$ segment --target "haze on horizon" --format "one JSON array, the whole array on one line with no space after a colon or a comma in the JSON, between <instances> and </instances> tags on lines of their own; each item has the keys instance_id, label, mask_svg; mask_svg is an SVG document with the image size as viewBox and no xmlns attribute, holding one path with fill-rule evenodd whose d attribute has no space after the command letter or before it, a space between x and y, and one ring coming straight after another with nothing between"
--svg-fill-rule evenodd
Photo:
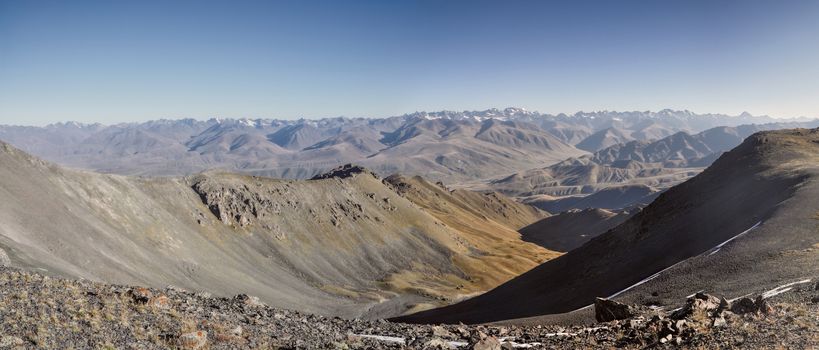
<instances>
[{"instance_id":1,"label":"haze on horizon","mask_svg":"<svg viewBox=\"0 0 819 350\"><path fill-rule=\"evenodd\" d=\"M0 0L0 124L42 125L62 121L113 123L167 118L246 117L283 118L347 116L383 117L423 110L476 110L514 106L547 113L571 113L581 110L634 110L687 109L700 113L753 114L780 117L819 116L819 21L819 3L812 1L693 1L676 3L640 1L514 2L419 1L413 2L250 1L232 2L86 1L80 2Z\"/></svg>"}]
</instances>

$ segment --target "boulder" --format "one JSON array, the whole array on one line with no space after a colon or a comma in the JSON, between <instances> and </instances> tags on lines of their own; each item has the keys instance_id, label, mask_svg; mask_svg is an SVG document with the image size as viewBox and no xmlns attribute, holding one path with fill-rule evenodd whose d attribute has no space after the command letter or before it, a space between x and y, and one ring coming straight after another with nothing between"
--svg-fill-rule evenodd
<instances>
[{"instance_id":1,"label":"boulder","mask_svg":"<svg viewBox=\"0 0 819 350\"><path fill-rule=\"evenodd\" d=\"M149 289L142 287L137 287L130 290L130 294L133 300L138 303L143 304L147 303L153 296L153 293Z\"/></svg>"},{"instance_id":2,"label":"boulder","mask_svg":"<svg viewBox=\"0 0 819 350\"><path fill-rule=\"evenodd\" d=\"M493 336L488 336L475 343L472 347L473 350L501 350L501 344L499 340Z\"/></svg>"},{"instance_id":3,"label":"boulder","mask_svg":"<svg viewBox=\"0 0 819 350\"><path fill-rule=\"evenodd\" d=\"M598 322L608 322L616 320L622 320L631 318L636 316L636 310L631 306L608 299L602 298L596 298L594 303L595 317Z\"/></svg>"},{"instance_id":4,"label":"boulder","mask_svg":"<svg viewBox=\"0 0 819 350\"><path fill-rule=\"evenodd\" d=\"M255 296L250 296L246 294L239 294L234 297L235 301L236 300L247 306L252 307L260 307L265 306L265 304L259 300L259 298Z\"/></svg>"},{"instance_id":5,"label":"boulder","mask_svg":"<svg viewBox=\"0 0 819 350\"><path fill-rule=\"evenodd\" d=\"M453 339L457 337L452 333L443 327L439 326L433 326L432 328L432 332L433 336L446 339Z\"/></svg>"},{"instance_id":6,"label":"boulder","mask_svg":"<svg viewBox=\"0 0 819 350\"><path fill-rule=\"evenodd\" d=\"M753 299L747 297L743 297L733 302L731 306L731 311L736 314L742 314L749 313L757 311L757 307Z\"/></svg>"},{"instance_id":7,"label":"boulder","mask_svg":"<svg viewBox=\"0 0 819 350\"><path fill-rule=\"evenodd\" d=\"M702 293L696 293L693 297L688 299L686 305L671 314L671 318L678 319L689 317L695 312L703 312L709 314L714 314L729 308L729 304L725 299Z\"/></svg>"},{"instance_id":8,"label":"boulder","mask_svg":"<svg viewBox=\"0 0 819 350\"><path fill-rule=\"evenodd\" d=\"M747 297L744 297L734 302L731 306L731 311L736 314L757 313L762 313L767 314L772 312L773 310L767 302L767 301L760 296L758 296L755 300Z\"/></svg>"},{"instance_id":9,"label":"boulder","mask_svg":"<svg viewBox=\"0 0 819 350\"><path fill-rule=\"evenodd\" d=\"M450 349L448 342L442 339L438 338L432 338L432 339L425 342L424 343L422 348L426 350L434 350L432 349L439 350L446 350Z\"/></svg>"}]
</instances>

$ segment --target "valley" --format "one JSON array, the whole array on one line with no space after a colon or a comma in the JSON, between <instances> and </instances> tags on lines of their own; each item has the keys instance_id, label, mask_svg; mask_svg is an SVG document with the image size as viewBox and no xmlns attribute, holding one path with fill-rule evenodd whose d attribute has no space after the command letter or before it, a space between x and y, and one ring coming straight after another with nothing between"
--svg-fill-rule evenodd
<instances>
[{"instance_id":1,"label":"valley","mask_svg":"<svg viewBox=\"0 0 819 350\"><path fill-rule=\"evenodd\" d=\"M30 156L4 143L0 152L0 191L4 199L0 205L0 246L11 265L62 276L159 287L171 285L223 295L250 293L275 306L335 316L360 317L392 316L413 310L438 306L491 288L559 254L521 240L517 229L548 214L494 194L450 192L419 178L382 180L364 168L346 166L313 180L281 180L217 172L179 178L139 178L68 170ZM418 196L415 190L434 191L435 196Z\"/></svg>"}]
</instances>

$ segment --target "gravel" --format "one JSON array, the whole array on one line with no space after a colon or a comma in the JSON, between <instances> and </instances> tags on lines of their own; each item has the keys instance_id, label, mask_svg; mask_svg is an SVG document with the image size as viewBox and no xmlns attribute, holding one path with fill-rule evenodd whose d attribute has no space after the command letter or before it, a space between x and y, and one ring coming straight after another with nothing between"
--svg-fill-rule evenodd
<instances>
[{"instance_id":1,"label":"gravel","mask_svg":"<svg viewBox=\"0 0 819 350\"><path fill-rule=\"evenodd\" d=\"M0 268L0 349L12 348L203 349L269 348L340 349L455 349L561 348L660 347L771 347L802 348L819 346L819 304L809 301L817 295L812 284L804 284L750 308L733 307L722 298L699 294L686 301L681 309L673 313L642 307L634 307L636 317L588 326L535 325L531 326L499 325L416 325L355 319L328 318L305 313L268 307L253 296L240 295L230 298L214 298L205 293L195 293L172 287L160 290L79 280L60 279L9 268Z\"/></svg>"}]
</instances>

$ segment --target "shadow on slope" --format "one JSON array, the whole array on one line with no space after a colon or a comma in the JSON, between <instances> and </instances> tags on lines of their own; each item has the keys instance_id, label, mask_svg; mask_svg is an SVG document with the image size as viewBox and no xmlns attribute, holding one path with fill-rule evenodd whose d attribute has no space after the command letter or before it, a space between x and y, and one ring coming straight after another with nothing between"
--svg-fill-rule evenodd
<instances>
[{"instance_id":1,"label":"shadow on slope","mask_svg":"<svg viewBox=\"0 0 819 350\"><path fill-rule=\"evenodd\" d=\"M657 287L666 278L671 278L677 287L692 284L710 286L711 290L734 292L738 287L755 288L805 273L815 273L817 252L811 245L816 243L816 221L804 213L816 214L819 205L816 201L819 158L819 129L782 131L757 133L723 156L704 172L688 181L670 189L642 211L621 225L561 257L545 263L485 294L448 307L397 318L397 321L420 323L480 323L567 312L590 305L595 297L618 295L625 289L645 282L646 278L686 259L724 259L696 265L699 269L688 269L687 273L676 272L670 277L655 275ZM761 222L764 223L753 234L738 239L734 246L747 248L703 257L701 255ZM663 288L667 296L690 292L682 288Z\"/></svg>"}]
</instances>

